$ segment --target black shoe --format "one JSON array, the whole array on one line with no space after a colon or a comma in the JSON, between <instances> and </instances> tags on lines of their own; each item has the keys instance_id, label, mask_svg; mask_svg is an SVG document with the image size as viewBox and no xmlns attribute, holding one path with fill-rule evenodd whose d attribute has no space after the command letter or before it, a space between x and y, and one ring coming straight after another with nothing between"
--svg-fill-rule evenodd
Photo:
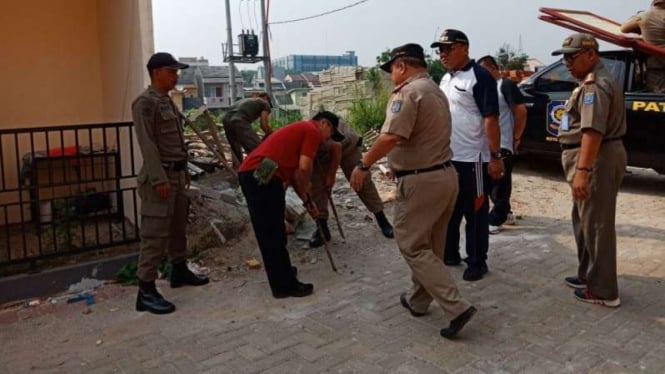
<instances>
[{"instance_id":1,"label":"black shoe","mask_svg":"<svg viewBox=\"0 0 665 374\"><path fill-rule=\"evenodd\" d=\"M445 253L444 255L444 259L443 261L446 266L458 266L460 265L462 261L459 255L455 257L456 256L445 256Z\"/></svg>"},{"instance_id":2,"label":"black shoe","mask_svg":"<svg viewBox=\"0 0 665 374\"><path fill-rule=\"evenodd\" d=\"M463 327L470 321L473 316L477 311L476 307L471 306L464 312L456 318L450 322L449 326L440 330L440 335L445 338L450 339L456 336Z\"/></svg>"},{"instance_id":3,"label":"black shoe","mask_svg":"<svg viewBox=\"0 0 665 374\"><path fill-rule=\"evenodd\" d=\"M382 211L375 213L375 218L376 216L377 223L381 230L383 235L388 238L393 238L394 234L393 227L388 220L383 211Z\"/></svg>"},{"instance_id":4,"label":"black shoe","mask_svg":"<svg viewBox=\"0 0 665 374\"><path fill-rule=\"evenodd\" d=\"M295 279L296 277L297 279L298 270L296 266L291 266L291 271Z\"/></svg>"},{"instance_id":5,"label":"black shoe","mask_svg":"<svg viewBox=\"0 0 665 374\"><path fill-rule=\"evenodd\" d=\"M313 292L313 285L309 283L302 283L298 281L289 289L282 291L273 291L273 296L276 298L299 297L303 297L311 295Z\"/></svg>"},{"instance_id":6,"label":"black shoe","mask_svg":"<svg viewBox=\"0 0 665 374\"><path fill-rule=\"evenodd\" d=\"M139 290L137 295L136 308L137 311L148 311L154 314L167 314L175 311L175 305L164 299L162 295L157 291L154 282L145 282L139 281Z\"/></svg>"},{"instance_id":7,"label":"black shoe","mask_svg":"<svg viewBox=\"0 0 665 374\"><path fill-rule=\"evenodd\" d=\"M426 313L423 313L415 311L410 305L407 299L406 293L402 293L400 296L400 302L402 306L408 310L409 310L410 314L415 317L420 317L425 316Z\"/></svg>"},{"instance_id":8,"label":"black shoe","mask_svg":"<svg viewBox=\"0 0 665 374\"><path fill-rule=\"evenodd\" d=\"M195 286L199 286L204 285L209 283L208 277L201 275L194 274L187 266L186 260L181 262L172 264L172 271L171 275L170 284L171 288L177 288L186 285Z\"/></svg>"},{"instance_id":9,"label":"black shoe","mask_svg":"<svg viewBox=\"0 0 665 374\"><path fill-rule=\"evenodd\" d=\"M466 281L475 281L479 280L483 278L483 276L487 271L486 266L484 270L482 266L470 266L464 271L463 275L463 279Z\"/></svg>"},{"instance_id":10,"label":"black shoe","mask_svg":"<svg viewBox=\"0 0 665 374\"><path fill-rule=\"evenodd\" d=\"M331 235L327 223L327 219L318 219L317 230L313 234L311 238L308 243L310 248L314 248L322 246L324 242L319 232L318 227L321 227L326 241L331 241Z\"/></svg>"},{"instance_id":11,"label":"black shoe","mask_svg":"<svg viewBox=\"0 0 665 374\"><path fill-rule=\"evenodd\" d=\"M572 276L570 277L565 277L564 281L569 287L577 289L583 289L587 288L586 282L581 280L577 277L576 276Z\"/></svg>"},{"instance_id":12,"label":"black shoe","mask_svg":"<svg viewBox=\"0 0 665 374\"><path fill-rule=\"evenodd\" d=\"M487 274L489 270L488 271L488 267L486 263L484 262L483 262L480 267L481 272L483 275Z\"/></svg>"}]
</instances>

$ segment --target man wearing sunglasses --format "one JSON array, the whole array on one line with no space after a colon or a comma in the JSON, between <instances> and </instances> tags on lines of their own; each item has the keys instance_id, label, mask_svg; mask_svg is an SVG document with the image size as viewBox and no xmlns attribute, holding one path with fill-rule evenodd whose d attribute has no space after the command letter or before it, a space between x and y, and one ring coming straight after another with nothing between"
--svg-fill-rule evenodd
<instances>
[{"instance_id":1,"label":"man wearing sunglasses","mask_svg":"<svg viewBox=\"0 0 665 374\"><path fill-rule=\"evenodd\" d=\"M597 41L590 34L574 34L564 40L561 48L553 52L552 55L563 55L564 62L570 73L581 82L567 101L559 129L558 137L562 150L562 163L567 182L571 185L573 201L572 220L579 261L577 276L565 277L566 284L575 289L574 296L581 301L617 308L620 304L617 281L615 216L617 195L625 171L627 160L622 138L626 131L625 107L623 94L617 83L600 61Z\"/></svg>"},{"instance_id":2,"label":"man wearing sunglasses","mask_svg":"<svg viewBox=\"0 0 665 374\"><path fill-rule=\"evenodd\" d=\"M358 163L351 176L351 186L357 192L363 188L366 179L371 177L369 167L385 155L397 181L394 213L395 237L401 253L411 270L412 290L400 296L400 304L415 317L423 317L432 301L438 303L450 320L449 326L440 330L440 335L449 339L455 337L478 310L462 298L453 278L442 263L446 227L453 210L457 193L457 175L450 162L451 153L450 146L451 122L447 99L428 74L423 49L419 44L410 43L395 48L391 51L390 60L382 65L381 69L389 73L395 86L386 111L386 118L379 137L371 148Z\"/></svg>"},{"instance_id":3,"label":"man wearing sunglasses","mask_svg":"<svg viewBox=\"0 0 665 374\"><path fill-rule=\"evenodd\" d=\"M452 161L459 176L459 194L457 198L455 209L448 225L444 259L445 264L451 266L459 265L462 261L459 253L460 227L463 216L466 221L466 262L468 266L463 275L463 279L469 281L479 280L488 272L487 255L489 240L489 203L487 198L490 186L490 178L497 180L504 176L504 168L500 146L499 105L496 83L491 74L469 57L469 41L466 35L459 30L449 29L443 32L439 40L431 44L431 48L438 48L442 64L449 70L440 83L440 88L449 99L452 122L451 146L453 154Z\"/></svg>"}]
</instances>

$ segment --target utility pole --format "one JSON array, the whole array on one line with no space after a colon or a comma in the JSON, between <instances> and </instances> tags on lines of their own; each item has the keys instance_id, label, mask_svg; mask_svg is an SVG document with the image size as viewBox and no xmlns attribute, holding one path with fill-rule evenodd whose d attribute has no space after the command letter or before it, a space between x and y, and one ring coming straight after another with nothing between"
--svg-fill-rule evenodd
<instances>
[{"instance_id":1,"label":"utility pole","mask_svg":"<svg viewBox=\"0 0 665 374\"><path fill-rule=\"evenodd\" d=\"M230 0L225 0L226 13L227 33L228 56L230 88L231 104L235 103L236 98L237 96L236 92L235 73L235 65L233 61L233 39L231 21Z\"/></svg>"},{"instance_id":2,"label":"utility pole","mask_svg":"<svg viewBox=\"0 0 665 374\"><path fill-rule=\"evenodd\" d=\"M268 28L268 24L266 14L265 0L261 0L261 16L262 24L263 44L264 66L264 79L266 91L272 101L271 72L271 61L269 53ZM227 1L227 8L228 6L228 0ZM228 11L227 16L228 18Z\"/></svg>"}]
</instances>

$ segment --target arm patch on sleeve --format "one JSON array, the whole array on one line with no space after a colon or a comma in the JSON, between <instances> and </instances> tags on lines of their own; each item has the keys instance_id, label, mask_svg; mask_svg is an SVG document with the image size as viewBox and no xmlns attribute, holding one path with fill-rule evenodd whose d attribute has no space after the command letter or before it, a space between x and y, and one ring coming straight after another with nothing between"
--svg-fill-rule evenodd
<instances>
[{"instance_id":1,"label":"arm patch on sleeve","mask_svg":"<svg viewBox=\"0 0 665 374\"><path fill-rule=\"evenodd\" d=\"M589 92L591 93L586 93L584 96L584 104L589 105L594 103L595 99L595 93L593 92Z\"/></svg>"},{"instance_id":2,"label":"arm patch on sleeve","mask_svg":"<svg viewBox=\"0 0 665 374\"><path fill-rule=\"evenodd\" d=\"M394 100L391 105L391 112L393 113L397 113L401 110L403 103L403 101L401 100Z\"/></svg>"}]
</instances>

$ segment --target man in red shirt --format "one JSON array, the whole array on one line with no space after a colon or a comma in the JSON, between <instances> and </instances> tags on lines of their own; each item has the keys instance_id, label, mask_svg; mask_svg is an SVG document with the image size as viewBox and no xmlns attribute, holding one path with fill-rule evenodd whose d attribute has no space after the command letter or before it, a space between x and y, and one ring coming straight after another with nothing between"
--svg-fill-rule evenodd
<instances>
[{"instance_id":1,"label":"man in red shirt","mask_svg":"<svg viewBox=\"0 0 665 374\"><path fill-rule=\"evenodd\" d=\"M239 182L248 204L248 208L272 293L275 298L296 297L309 296L313 291L313 285L299 282L292 268L289 255L286 248L287 240L284 221L285 203L285 186L291 184L304 203L310 215L316 219L319 210L309 197L310 183L314 157L321 143L330 138L338 142L344 138L337 129L339 118L333 114L323 112L316 115L312 120L296 122L277 130L246 157L239 169Z\"/></svg>"}]
</instances>

